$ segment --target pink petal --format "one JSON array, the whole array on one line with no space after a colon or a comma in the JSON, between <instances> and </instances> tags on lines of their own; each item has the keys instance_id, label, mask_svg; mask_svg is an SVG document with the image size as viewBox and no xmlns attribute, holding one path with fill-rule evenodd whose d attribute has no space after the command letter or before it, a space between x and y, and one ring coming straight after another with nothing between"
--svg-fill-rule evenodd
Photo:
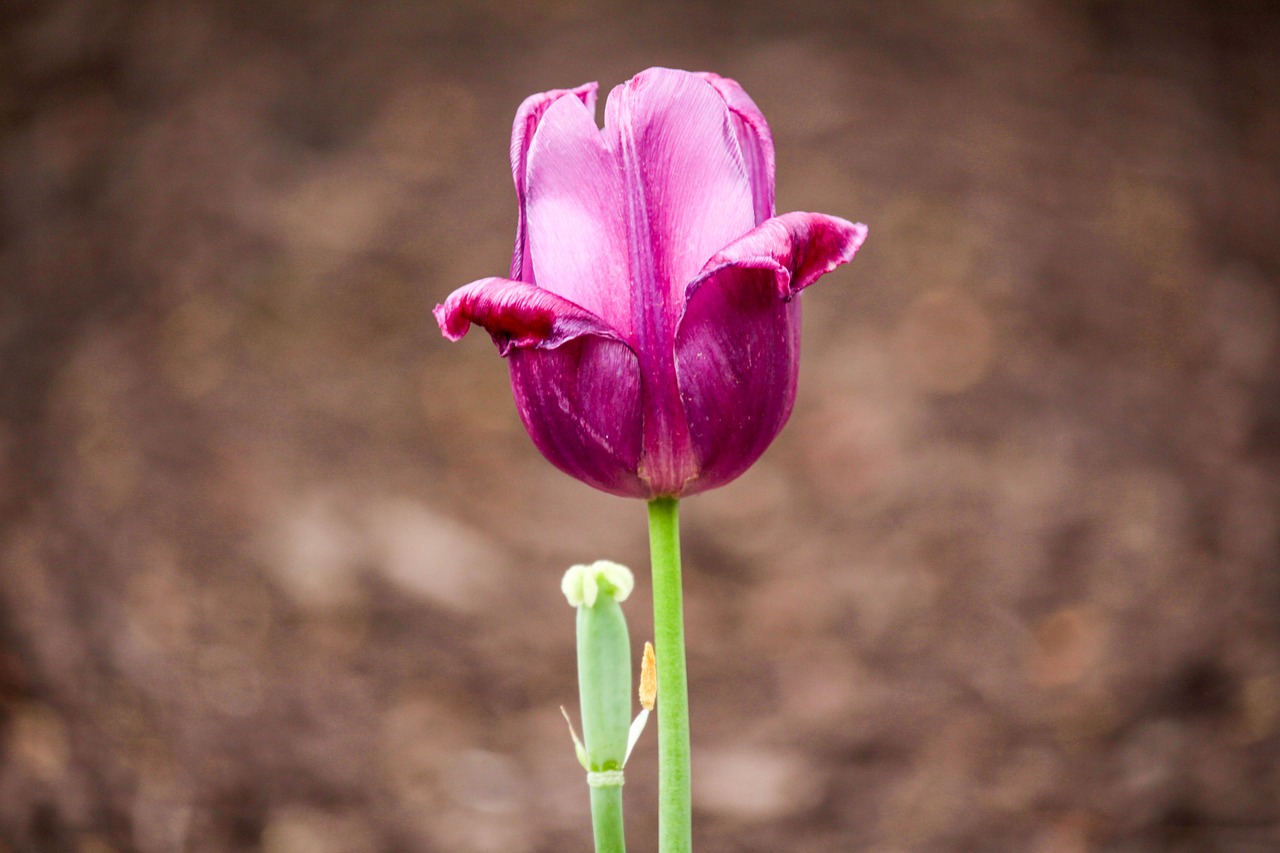
<instances>
[{"instance_id":1,"label":"pink petal","mask_svg":"<svg viewBox=\"0 0 1280 853\"><path fill-rule=\"evenodd\" d=\"M530 96L519 106L513 125L510 153L511 165L517 196L519 218L510 278L533 282L531 267L528 263L528 247L525 202L527 191L526 169L528 150L537 127L548 108L557 100L571 94L584 104L589 112L594 116L598 83L593 82L571 89L558 89Z\"/></svg>"},{"instance_id":2,"label":"pink petal","mask_svg":"<svg viewBox=\"0 0 1280 853\"><path fill-rule=\"evenodd\" d=\"M795 398L799 363L800 305L792 296L826 272L850 260L865 237L866 227L819 214L793 213L770 220L717 253L688 288L689 295L676 337L676 360L681 398L699 469L698 479L684 493L689 494L729 482L755 462L777 435L789 417Z\"/></svg>"},{"instance_id":3,"label":"pink petal","mask_svg":"<svg viewBox=\"0 0 1280 853\"><path fill-rule=\"evenodd\" d=\"M751 182L755 211L756 225L775 215L775 153L771 131L763 114L752 99L736 81L708 72L702 72L701 76L709 82L724 99L733 116L734 128Z\"/></svg>"},{"instance_id":4,"label":"pink petal","mask_svg":"<svg viewBox=\"0 0 1280 853\"><path fill-rule=\"evenodd\" d=\"M620 214L624 209L622 185L616 162L587 108L575 98L561 98L548 107L537 129L527 157L527 188L528 258L538 285L587 309L628 338L632 328L632 297L629 285L627 232Z\"/></svg>"},{"instance_id":5,"label":"pink petal","mask_svg":"<svg viewBox=\"0 0 1280 853\"><path fill-rule=\"evenodd\" d=\"M567 342L585 336L619 340L618 334L591 312L552 293L529 283L499 278L485 278L461 287L433 310L444 337L455 341L463 337L473 323L487 329L503 356L518 348L555 349Z\"/></svg>"},{"instance_id":6,"label":"pink petal","mask_svg":"<svg viewBox=\"0 0 1280 853\"><path fill-rule=\"evenodd\" d=\"M631 238L633 288L637 290L636 298L659 311L682 305L684 287L714 252L755 225L750 182L743 162L729 110L712 85L694 73L654 67L613 89L606 106L605 137L621 165L627 207L623 212Z\"/></svg>"}]
</instances>

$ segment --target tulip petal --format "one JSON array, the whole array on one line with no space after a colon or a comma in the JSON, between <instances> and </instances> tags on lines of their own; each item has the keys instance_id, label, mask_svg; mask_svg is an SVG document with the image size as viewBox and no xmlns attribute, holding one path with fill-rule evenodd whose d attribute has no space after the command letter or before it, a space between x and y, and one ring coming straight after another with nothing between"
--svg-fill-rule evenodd
<instances>
[{"instance_id":1,"label":"tulip petal","mask_svg":"<svg viewBox=\"0 0 1280 853\"><path fill-rule=\"evenodd\" d=\"M762 454L787 421L795 399L799 360L800 305L792 296L825 273L850 260L865 236L866 227L819 214L794 213L771 219L715 254L698 277L689 283L686 307L676 335L676 360L681 396L699 468L699 477L684 493L690 494L723 484L739 476Z\"/></svg>"},{"instance_id":2,"label":"tulip petal","mask_svg":"<svg viewBox=\"0 0 1280 853\"><path fill-rule=\"evenodd\" d=\"M517 408L531 439L548 460L564 472L596 488L625 497L649 498L650 490L637 476L642 442L642 407L640 369L634 352L622 341L589 336L574 339L555 349L513 348L508 361Z\"/></svg>"},{"instance_id":3,"label":"tulip petal","mask_svg":"<svg viewBox=\"0 0 1280 853\"><path fill-rule=\"evenodd\" d=\"M645 390L644 453L640 473L654 495L679 495L696 472L696 460L677 387L673 344L677 322L684 306L685 285L718 249L755 225L751 187L728 107L712 85L696 74L654 67L613 89L607 102L604 135L619 167L622 186L618 213L626 234L633 342L638 353Z\"/></svg>"},{"instance_id":4,"label":"tulip petal","mask_svg":"<svg viewBox=\"0 0 1280 853\"><path fill-rule=\"evenodd\" d=\"M714 87L724 99L733 117L734 127L751 183L757 224L762 223L775 214L775 151L770 128L763 114L752 99L736 81L710 72L702 72L701 76Z\"/></svg>"},{"instance_id":5,"label":"tulip petal","mask_svg":"<svg viewBox=\"0 0 1280 853\"><path fill-rule=\"evenodd\" d=\"M555 293L591 311L616 330L628 338L632 327L632 297L629 285L627 231L621 216L624 209L621 178L615 160L590 112L578 99L563 97L548 106L534 136L527 158L527 218L529 255L525 265L531 264L538 286Z\"/></svg>"},{"instance_id":6,"label":"tulip petal","mask_svg":"<svg viewBox=\"0 0 1280 853\"><path fill-rule=\"evenodd\" d=\"M516 348L554 349L583 335L618 340L618 334L591 312L550 292L528 283L499 278L484 278L459 288L433 310L444 337L454 341L462 339L473 322L487 330L503 357Z\"/></svg>"},{"instance_id":7,"label":"tulip petal","mask_svg":"<svg viewBox=\"0 0 1280 853\"><path fill-rule=\"evenodd\" d=\"M442 331L451 341L462 338L473 322L487 330L508 362L517 409L529 435L544 456L563 471L595 487L618 495L647 498L651 495L636 475L641 453L642 423L640 370L636 354L618 334L590 311L529 283L489 277L461 287L433 312Z\"/></svg>"},{"instance_id":8,"label":"tulip petal","mask_svg":"<svg viewBox=\"0 0 1280 853\"><path fill-rule=\"evenodd\" d=\"M615 88L608 97L604 134L621 166L627 207L620 210L627 221L634 259L631 271L636 299L658 311L670 311L667 342L684 297L684 286L716 251L756 225L750 184L728 107L715 88L697 74L654 67Z\"/></svg>"},{"instance_id":9,"label":"tulip petal","mask_svg":"<svg viewBox=\"0 0 1280 853\"><path fill-rule=\"evenodd\" d=\"M513 125L510 153L511 165L517 196L519 218L511 268L511 278L530 282L534 281L532 267L529 263L528 237L526 213L527 183L527 163L528 151L538 125L549 107L557 100L567 95L572 95L582 102L588 111L594 116L598 83L592 82L572 89L558 89L530 96L519 106Z\"/></svg>"},{"instance_id":10,"label":"tulip petal","mask_svg":"<svg viewBox=\"0 0 1280 853\"><path fill-rule=\"evenodd\" d=\"M788 419L795 397L798 374L800 302L778 299L773 273L765 269L726 267L707 279L687 308L676 342L676 357L679 386L698 467L698 478L684 488L687 496L734 480L760 457Z\"/></svg>"}]
</instances>

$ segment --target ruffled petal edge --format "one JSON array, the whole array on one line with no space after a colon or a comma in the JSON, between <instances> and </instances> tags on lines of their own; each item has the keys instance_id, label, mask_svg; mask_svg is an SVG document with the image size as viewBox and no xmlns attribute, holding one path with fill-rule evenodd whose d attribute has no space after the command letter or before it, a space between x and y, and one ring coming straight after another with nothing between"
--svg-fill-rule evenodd
<instances>
[{"instance_id":1,"label":"ruffled petal edge","mask_svg":"<svg viewBox=\"0 0 1280 853\"><path fill-rule=\"evenodd\" d=\"M473 323L482 327L490 334L501 355L505 356L514 348L554 349L569 341L585 336L595 336L627 343L618 333L593 313L572 302L527 282L491 277L472 282L454 291L443 303L436 306L433 313L444 336L453 341L461 339Z\"/></svg>"},{"instance_id":2,"label":"ruffled petal edge","mask_svg":"<svg viewBox=\"0 0 1280 853\"><path fill-rule=\"evenodd\" d=\"M794 212L771 218L719 251L709 259L701 271L686 287L685 307L703 282L728 267L772 270L779 297L786 301L827 273L852 260L868 233L867 225L820 213Z\"/></svg>"}]
</instances>

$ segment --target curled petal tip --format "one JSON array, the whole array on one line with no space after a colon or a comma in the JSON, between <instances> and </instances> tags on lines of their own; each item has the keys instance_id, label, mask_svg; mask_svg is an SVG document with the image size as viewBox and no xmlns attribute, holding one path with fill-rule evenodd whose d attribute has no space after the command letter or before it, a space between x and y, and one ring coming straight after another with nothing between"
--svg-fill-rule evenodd
<instances>
[{"instance_id":1,"label":"curled petal tip","mask_svg":"<svg viewBox=\"0 0 1280 853\"><path fill-rule=\"evenodd\" d=\"M809 248L802 250L804 258L798 265L790 287L792 295L838 267L851 261L865 240L868 232L866 225L823 214L789 214L788 216L807 216L806 226Z\"/></svg>"},{"instance_id":2,"label":"curled petal tip","mask_svg":"<svg viewBox=\"0 0 1280 853\"><path fill-rule=\"evenodd\" d=\"M792 296L838 267L851 261L866 238L867 226L827 214L797 212L780 215L770 222L778 223L774 233L775 243L771 253L772 259L791 270L787 296Z\"/></svg>"},{"instance_id":3,"label":"curled petal tip","mask_svg":"<svg viewBox=\"0 0 1280 853\"><path fill-rule=\"evenodd\" d=\"M765 270L773 273L779 296L786 301L827 273L852 260L865 238L868 229L865 225L820 213L793 212L772 218L717 252L687 287L686 303L707 279L728 273L733 267L739 270Z\"/></svg>"},{"instance_id":4,"label":"curled petal tip","mask_svg":"<svg viewBox=\"0 0 1280 853\"><path fill-rule=\"evenodd\" d=\"M455 291L433 312L443 334L450 340L457 340L465 335L472 323L478 324L488 331L504 357L512 347L553 349L570 340L586 335L617 339L618 335L595 315L575 304L527 282L498 278L484 278L471 283Z\"/></svg>"},{"instance_id":5,"label":"curled petal tip","mask_svg":"<svg viewBox=\"0 0 1280 853\"><path fill-rule=\"evenodd\" d=\"M868 226L860 222L846 224L849 226L850 231L849 260L854 255L864 242L868 234Z\"/></svg>"},{"instance_id":6,"label":"curled petal tip","mask_svg":"<svg viewBox=\"0 0 1280 853\"><path fill-rule=\"evenodd\" d=\"M433 314L444 337L451 341L457 341L464 337L470 326L470 322L464 313L456 310L452 311L443 304L437 304L433 310Z\"/></svg>"}]
</instances>

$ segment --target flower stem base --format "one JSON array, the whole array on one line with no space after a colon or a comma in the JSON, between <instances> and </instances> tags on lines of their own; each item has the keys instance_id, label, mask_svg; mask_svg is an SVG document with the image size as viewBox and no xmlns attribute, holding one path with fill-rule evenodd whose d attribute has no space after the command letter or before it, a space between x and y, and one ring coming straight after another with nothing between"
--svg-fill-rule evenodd
<instances>
[{"instance_id":1,"label":"flower stem base","mask_svg":"<svg viewBox=\"0 0 1280 853\"><path fill-rule=\"evenodd\" d=\"M658 498L649 502L648 507L653 585L655 647L657 662L658 697L657 706L659 753L659 853L688 853L691 849L691 790L689 712L683 620L682 587L677 499Z\"/></svg>"}]
</instances>

